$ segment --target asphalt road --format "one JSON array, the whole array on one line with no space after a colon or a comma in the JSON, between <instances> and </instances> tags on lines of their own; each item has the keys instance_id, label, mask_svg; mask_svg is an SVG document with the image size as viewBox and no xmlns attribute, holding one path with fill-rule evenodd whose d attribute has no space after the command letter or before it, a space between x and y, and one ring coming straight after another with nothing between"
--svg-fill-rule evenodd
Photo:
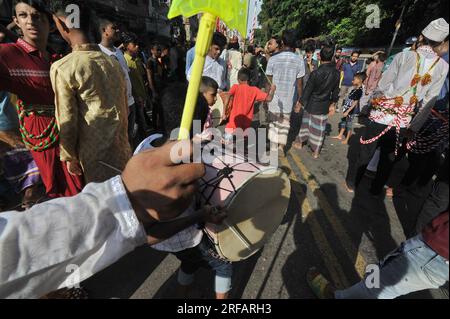
<instances>
[{"instance_id":1,"label":"asphalt road","mask_svg":"<svg viewBox=\"0 0 450 319\"><path fill-rule=\"evenodd\" d=\"M343 185L348 165L348 158L353 159L358 150L360 128L356 128L356 134L352 139L349 146L344 146L340 142L327 138L320 160L314 160L309 150L296 151L292 150L287 158L281 158L281 165L290 175L293 189L289 209L282 224L264 248L259 253L248 260L235 264L234 269L232 298L284 299L293 298L309 299L315 297L308 287L305 276L308 269L314 265L322 272L339 288L349 287L359 281L367 265L375 263L400 245L413 232L415 219L423 202L428 194L431 186L419 189L399 190L393 199L372 197L367 192L369 180L365 179L356 194L348 194ZM136 299L175 298L176 273L180 262L173 256L155 251L148 247L142 247L83 284L92 298L132 298ZM213 275L208 269L197 273L195 286L190 297L195 298L214 298ZM426 291L410 295L403 298L448 298L448 287L445 294L442 290ZM335 134L339 118L338 114L331 120L330 133ZM401 164L396 170L400 174L405 167Z\"/></svg>"}]
</instances>

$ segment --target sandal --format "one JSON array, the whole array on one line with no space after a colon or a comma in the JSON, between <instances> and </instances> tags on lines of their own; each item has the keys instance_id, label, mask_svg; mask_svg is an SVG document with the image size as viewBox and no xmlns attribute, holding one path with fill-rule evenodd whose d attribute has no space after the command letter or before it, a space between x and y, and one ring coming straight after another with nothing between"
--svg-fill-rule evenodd
<instances>
[{"instance_id":1,"label":"sandal","mask_svg":"<svg viewBox=\"0 0 450 319\"><path fill-rule=\"evenodd\" d=\"M313 267L308 271L307 276L307 282L309 286L316 296L317 298L322 299L334 299L334 296L330 295L330 289L331 285L329 281L322 275L319 273L317 269Z\"/></svg>"}]
</instances>

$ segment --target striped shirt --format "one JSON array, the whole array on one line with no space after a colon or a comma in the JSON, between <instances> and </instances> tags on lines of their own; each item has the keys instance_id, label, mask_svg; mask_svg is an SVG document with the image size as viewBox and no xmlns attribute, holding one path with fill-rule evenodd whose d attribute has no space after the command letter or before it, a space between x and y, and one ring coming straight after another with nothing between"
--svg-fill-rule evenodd
<instances>
[{"instance_id":1,"label":"striped shirt","mask_svg":"<svg viewBox=\"0 0 450 319\"><path fill-rule=\"evenodd\" d=\"M297 80L305 76L305 64L301 57L291 52L282 52L270 57L267 68L267 75L273 77L273 84L275 84L277 88L276 94L273 99L269 104L269 111L278 114L290 114L294 105L298 98L297 85Z\"/></svg>"}]
</instances>

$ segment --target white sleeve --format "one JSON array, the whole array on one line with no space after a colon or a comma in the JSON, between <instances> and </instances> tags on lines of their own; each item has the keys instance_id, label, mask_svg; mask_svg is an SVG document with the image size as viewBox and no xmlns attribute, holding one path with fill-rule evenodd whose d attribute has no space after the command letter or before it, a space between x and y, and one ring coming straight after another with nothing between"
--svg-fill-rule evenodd
<instances>
[{"instance_id":1,"label":"white sleeve","mask_svg":"<svg viewBox=\"0 0 450 319\"><path fill-rule=\"evenodd\" d=\"M106 268L137 247L146 243L145 233L134 212L127 196L121 177L118 176L102 184L89 184L82 193L74 197L57 199L35 206L24 213L8 212L0 215L0 298L38 298L52 291L69 286L73 286Z\"/></svg>"},{"instance_id":2,"label":"white sleeve","mask_svg":"<svg viewBox=\"0 0 450 319\"><path fill-rule=\"evenodd\" d=\"M270 58L267 66L266 71L267 76L273 76L274 68L273 58L271 58L271 60Z\"/></svg>"},{"instance_id":3,"label":"white sleeve","mask_svg":"<svg viewBox=\"0 0 450 319\"><path fill-rule=\"evenodd\" d=\"M444 65L443 70L440 74L435 76L439 79L431 85L426 94L421 104L422 106L419 111L410 124L409 129L415 132L419 131L425 123L431 113L431 111L443 88L448 75L448 64L444 63L441 65Z\"/></svg>"},{"instance_id":4,"label":"white sleeve","mask_svg":"<svg viewBox=\"0 0 450 319\"><path fill-rule=\"evenodd\" d=\"M306 69L304 60L300 58L299 59L299 69L297 75L297 79L303 78L304 77L306 73Z\"/></svg>"}]
</instances>

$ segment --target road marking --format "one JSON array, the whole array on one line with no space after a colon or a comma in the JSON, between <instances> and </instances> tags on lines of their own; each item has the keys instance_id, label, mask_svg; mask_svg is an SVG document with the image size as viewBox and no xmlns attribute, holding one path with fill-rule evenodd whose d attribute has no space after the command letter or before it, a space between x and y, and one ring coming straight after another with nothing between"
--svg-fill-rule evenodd
<instances>
[{"instance_id":1,"label":"road marking","mask_svg":"<svg viewBox=\"0 0 450 319\"><path fill-rule=\"evenodd\" d=\"M349 259L352 261L356 258L354 265L356 271L362 279L364 276L367 263L364 257L360 253L358 248L353 243L350 237L328 201L325 195L317 182L307 169L301 160L297 155L291 153L291 157L300 171L305 181L307 181L309 187L317 197L319 205L325 214L326 218L332 226L335 233L340 240L345 251Z\"/></svg>"},{"instance_id":2,"label":"road marking","mask_svg":"<svg viewBox=\"0 0 450 319\"><path fill-rule=\"evenodd\" d=\"M334 253L332 248L327 239L316 217L306 196L301 188L293 187L293 190L296 194L301 205L301 210L302 216L306 221L314 238L315 243L320 252L321 256L334 284L338 288L348 287L349 283L344 272L342 267ZM281 157L280 161L283 166L288 167L291 171L290 177L294 182L299 182L298 178L287 159ZM300 201L304 198L303 202Z\"/></svg>"}]
</instances>

